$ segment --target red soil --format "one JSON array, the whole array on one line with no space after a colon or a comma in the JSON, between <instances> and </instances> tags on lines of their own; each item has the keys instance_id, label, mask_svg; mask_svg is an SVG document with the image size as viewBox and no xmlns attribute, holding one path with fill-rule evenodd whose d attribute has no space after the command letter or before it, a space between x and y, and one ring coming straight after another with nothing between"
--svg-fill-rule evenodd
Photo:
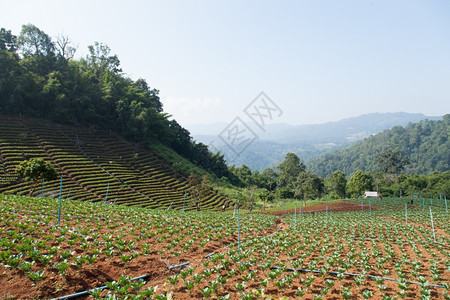
<instances>
[{"instance_id":1,"label":"red soil","mask_svg":"<svg viewBox=\"0 0 450 300\"><path fill-rule=\"evenodd\" d=\"M358 203L343 201L343 202L327 204L318 205L301 207L301 213L307 213L324 212L328 209L329 212L333 212L356 211L369 211L370 209L369 205L366 204L362 205ZM276 215L280 216L286 214L295 214L295 208L290 210L274 212L268 214ZM372 205L371 209L376 211L380 207ZM298 208L296 213L300 213L300 208Z\"/></svg>"}]
</instances>

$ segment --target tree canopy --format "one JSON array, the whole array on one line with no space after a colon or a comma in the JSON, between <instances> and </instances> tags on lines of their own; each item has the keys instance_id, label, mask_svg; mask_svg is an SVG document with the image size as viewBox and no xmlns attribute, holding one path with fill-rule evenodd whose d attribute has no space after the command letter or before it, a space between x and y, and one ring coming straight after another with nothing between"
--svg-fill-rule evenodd
<instances>
[{"instance_id":1,"label":"tree canopy","mask_svg":"<svg viewBox=\"0 0 450 300\"><path fill-rule=\"evenodd\" d=\"M295 181L300 173L305 171L306 167L297 155L293 153L287 153L284 161L277 166L279 170L278 182L278 186L282 187L286 186L287 187L292 188Z\"/></svg>"},{"instance_id":2,"label":"tree canopy","mask_svg":"<svg viewBox=\"0 0 450 300\"><path fill-rule=\"evenodd\" d=\"M366 173L361 170L357 170L351 177L349 181L347 183L347 193L352 197L357 197L363 195L365 191L370 191L373 189L374 183L373 177L368 173Z\"/></svg>"},{"instance_id":3,"label":"tree canopy","mask_svg":"<svg viewBox=\"0 0 450 300\"><path fill-rule=\"evenodd\" d=\"M51 163L44 160L44 158L31 158L31 159L23 161L18 165L17 170L18 175L26 181L32 181L34 184L33 188L30 192L30 196L33 193L38 183L43 179L48 180L53 180L57 178L58 174L57 170Z\"/></svg>"}]
</instances>

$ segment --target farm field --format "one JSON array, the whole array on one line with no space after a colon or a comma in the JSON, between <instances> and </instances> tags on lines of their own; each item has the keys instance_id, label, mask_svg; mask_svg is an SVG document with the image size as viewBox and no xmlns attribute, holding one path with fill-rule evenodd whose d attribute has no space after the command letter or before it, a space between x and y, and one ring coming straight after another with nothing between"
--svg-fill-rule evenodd
<instances>
[{"instance_id":1,"label":"farm field","mask_svg":"<svg viewBox=\"0 0 450 300\"><path fill-rule=\"evenodd\" d=\"M169 163L153 151L139 147L110 132L105 130L59 125L46 120L0 115L0 193L29 195L56 198L60 192L60 179L40 183L34 190L34 183L21 180L15 171L20 162L33 158L43 158L54 165L63 181L62 190L64 197L76 200L99 202L106 201L129 206L137 206L151 208L173 208L189 210L197 210L196 201L192 195L193 186ZM215 192L207 190L199 202L199 209L204 210L233 206L233 202Z\"/></svg>"},{"instance_id":2,"label":"farm field","mask_svg":"<svg viewBox=\"0 0 450 300\"><path fill-rule=\"evenodd\" d=\"M240 213L235 211L225 213L209 211L195 212L176 210L152 210L143 208L64 200L58 225L58 200L47 198L33 198L10 195L0 195L0 295L0 299L52 299L85 291L89 292L74 299L110 299L114 298L161 299L209 298L216 299L363 299L448 299L450 276L450 216L444 207L435 205L408 207L406 211L401 199L375 207L364 201L344 202L346 206L356 208L349 211L334 211L331 206L324 211L311 213L298 212L276 215Z\"/></svg>"}]
</instances>

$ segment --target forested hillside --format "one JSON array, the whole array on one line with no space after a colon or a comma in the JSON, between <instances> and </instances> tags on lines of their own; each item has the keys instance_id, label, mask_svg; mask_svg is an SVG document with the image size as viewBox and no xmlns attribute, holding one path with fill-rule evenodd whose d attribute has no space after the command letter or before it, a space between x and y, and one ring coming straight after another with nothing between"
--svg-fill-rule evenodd
<instances>
[{"instance_id":1,"label":"forested hillside","mask_svg":"<svg viewBox=\"0 0 450 300\"><path fill-rule=\"evenodd\" d=\"M211 153L206 145L194 142L189 132L175 121L169 119L170 115L164 111L157 89L151 87L144 79L132 80L121 70L119 58L112 54L108 46L95 42L89 49L89 55L80 59L74 59L75 50L68 36L60 36L54 40L34 25L23 25L21 34L17 36L2 27L0 33L0 113L10 115L43 118L62 124L79 125L93 129L101 128L113 131L130 140L139 142L143 147L160 143L170 147L186 158L220 178L224 176L229 178L233 177L228 170L223 156Z\"/></svg>"},{"instance_id":2,"label":"forested hillside","mask_svg":"<svg viewBox=\"0 0 450 300\"><path fill-rule=\"evenodd\" d=\"M426 120L411 124L405 127L397 126L391 129L369 137L346 148L336 152L324 155L318 159L309 162L308 169L312 172L320 176L325 177L337 170L341 170L346 174L352 174L357 170L362 170L370 172L378 172L377 155L388 150L399 149L404 156L410 161L405 166L405 173L411 173L425 174L435 171L444 172L449 170L450 160L450 151L449 130L450 114L444 116L442 121L432 121Z\"/></svg>"}]
</instances>

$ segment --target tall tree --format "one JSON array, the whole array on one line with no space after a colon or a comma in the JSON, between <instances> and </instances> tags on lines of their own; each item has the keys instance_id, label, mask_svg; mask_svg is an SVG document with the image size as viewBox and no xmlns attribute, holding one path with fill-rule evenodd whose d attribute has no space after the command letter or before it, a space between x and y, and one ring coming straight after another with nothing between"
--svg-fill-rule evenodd
<instances>
[{"instance_id":1,"label":"tall tree","mask_svg":"<svg viewBox=\"0 0 450 300\"><path fill-rule=\"evenodd\" d=\"M275 169L271 168L266 168L261 172L260 177L261 177L263 182L265 182L266 188L270 191L274 191L277 185L278 175L278 174Z\"/></svg>"},{"instance_id":2,"label":"tall tree","mask_svg":"<svg viewBox=\"0 0 450 300\"><path fill-rule=\"evenodd\" d=\"M319 197L323 194L324 190L324 186L323 179L314 174L310 172L304 171L299 174L294 185L294 194L296 198L307 200L305 199L314 199Z\"/></svg>"},{"instance_id":3,"label":"tall tree","mask_svg":"<svg viewBox=\"0 0 450 300\"><path fill-rule=\"evenodd\" d=\"M26 181L33 181L33 186L29 194L31 196L36 188L38 183L43 179L48 180L53 180L57 178L58 174L55 168L51 163L46 161L42 158L31 158L33 159L23 161L19 164L16 170L19 176Z\"/></svg>"},{"instance_id":4,"label":"tall tree","mask_svg":"<svg viewBox=\"0 0 450 300\"><path fill-rule=\"evenodd\" d=\"M18 40L18 44L22 53L24 57L28 57L33 55L46 56L54 56L55 52L55 46L51 38L44 32L32 24L22 25L22 29Z\"/></svg>"},{"instance_id":5,"label":"tall tree","mask_svg":"<svg viewBox=\"0 0 450 300\"><path fill-rule=\"evenodd\" d=\"M357 197L358 195L362 195L365 191L369 191L373 189L374 181L372 177L369 173L366 173L361 170L357 170L352 176L348 182L347 184L347 188L346 189L348 194L352 197Z\"/></svg>"},{"instance_id":6,"label":"tall tree","mask_svg":"<svg viewBox=\"0 0 450 300\"><path fill-rule=\"evenodd\" d=\"M24 58L21 63L30 71L40 76L44 76L54 70L57 60L54 43L50 37L44 32L32 24L24 25L23 24L21 32L18 38L18 47Z\"/></svg>"},{"instance_id":7,"label":"tall tree","mask_svg":"<svg viewBox=\"0 0 450 300\"><path fill-rule=\"evenodd\" d=\"M328 193L333 194L336 196L341 197L345 197L346 193L346 190L347 180L344 173L339 170L334 172L329 176L325 179L325 185Z\"/></svg>"},{"instance_id":8,"label":"tall tree","mask_svg":"<svg viewBox=\"0 0 450 300\"><path fill-rule=\"evenodd\" d=\"M57 37L55 45L58 53L58 56L68 60L73 58L75 54L76 50L76 47L71 46L72 42L69 37L61 34L60 33Z\"/></svg>"},{"instance_id":9,"label":"tall tree","mask_svg":"<svg viewBox=\"0 0 450 300\"><path fill-rule=\"evenodd\" d=\"M293 183L296 181L297 177L300 173L305 171L306 167L297 155L293 153L288 153L285 158L284 161L277 166L279 170L278 182L278 186L283 187L293 188Z\"/></svg>"},{"instance_id":10,"label":"tall tree","mask_svg":"<svg viewBox=\"0 0 450 300\"><path fill-rule=\"evenodd\" d=\"M1 28L0 31L0 50L5 50L9 52L14 52L16 51L17 43L17 37L14 35L12 35L10 30L6 30L5 28Z\"/></svg>"}]
</instances>

